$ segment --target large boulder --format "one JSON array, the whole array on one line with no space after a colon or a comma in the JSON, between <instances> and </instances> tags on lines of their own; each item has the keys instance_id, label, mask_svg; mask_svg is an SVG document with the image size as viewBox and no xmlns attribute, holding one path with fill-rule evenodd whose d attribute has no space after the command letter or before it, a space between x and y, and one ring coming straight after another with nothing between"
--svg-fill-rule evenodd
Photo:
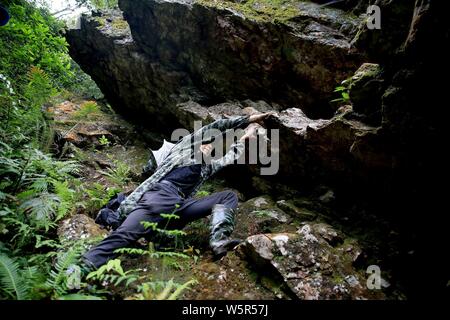
<instances>
[{"instance_id":1,"label":"large boulder","mask_svg":"<svg viewBox=\"0 0 450 320\"><path fill-rule=\"evenodd\" d=\"M320 223L318 224L305 224L293 233L277 233L251 235L239 249L240 254L248 260L254 267L281 282L285 285L286 290L290 291L290 296L308 300L327 299L381 299L385 296L378 290L369 290L366 284L367 278L364 272L354 267L354 263L362 253L358 244L353 240L343 241L343 235L328 225Z\"/></svg>"},{"instance_id":2,"label":"large boulder","mask_svg":"<svg viewBox=\"0 0 450 320\"><path fill-rule=\"evenodd\" d=\"M108 231L102 228L91 218L86 215L82 214L76 214L71 217L66 219L61 222L58 228L57 233L61 241L72 241L93 239L105 237L108 233Z\"/></svg>"},{"instance_id":3,"label":"large boulder","mask_svg":"<svg viewBox=\"0 0 450 320\"><path fill-rule=\"evenodd\" d=\"M261 196L249 200L240 204L236 216L236 223L235 230L233 234L234 237L245 238L249 235L261 233L272 232L295 229L296 228L290 225L293 219L283 211L277 207L273 200L268 196Z\"/></svg>"},{"instance_id":4,"label":"large boulder","mask_svg":"<svg viewBox=\"0 0 450 320\"><path fill-rule=\"evenodd\" d=\"M283 106L301 105L307 114L331 116L334 110L329 103L334 87L356 69L363 58L351 48L350 42L360 20L337 9L324 8L312 3L301 2L290 11L289 16L278 16L274 19L257 13L262 8L252 8L232 2L151 0L136 1L120 0L119 4L123 14L119 11L98 12L90 16L85 15L81 17L80 29L69 30L67 34L71 55L97 83L114 108L131 117L162 129L173 128L179 125L176 114L177 104L192 101L208 106L221 102L251 99L256 101L263 100Z\"/></svg>"}]
</instances>

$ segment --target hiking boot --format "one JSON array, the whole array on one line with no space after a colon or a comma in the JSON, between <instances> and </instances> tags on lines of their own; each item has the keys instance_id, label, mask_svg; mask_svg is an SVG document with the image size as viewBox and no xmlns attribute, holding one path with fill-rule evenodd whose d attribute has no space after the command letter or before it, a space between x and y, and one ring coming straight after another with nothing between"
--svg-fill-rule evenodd
<instances>
[{"instance_id":1,"label":"hiking boot","mask_svg":"<svg viewBox=\"0 0 450 320\"><path fill-rule=\"evenodd\" d=\"M210 239L209 243L213 253L214 260L217 260L223 257L230 250L242 242L242 240L230 238L230 236L234 229L234 217L235 213L233 209L227 207L221 204L213 205L212 211L212 215L210 229Z\"/></svg>"}]
</instances>

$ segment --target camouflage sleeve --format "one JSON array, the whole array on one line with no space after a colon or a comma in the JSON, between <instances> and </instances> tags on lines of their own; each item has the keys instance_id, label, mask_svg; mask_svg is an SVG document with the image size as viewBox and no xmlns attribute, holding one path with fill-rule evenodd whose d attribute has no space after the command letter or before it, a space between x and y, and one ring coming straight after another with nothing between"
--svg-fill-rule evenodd
<instances>
[{"instance_id":1,"label":"camouflage sleeve","mask_svg":"<svg viewBox=\"0 0 450 320\"><path fill-rule=\"evenodd\" d=\"M240 116L227 119L220 119L213 122L203 127L192 134L195 141L207 141L218 133L222 133L230 129L236 129L246 127L249 123L249 116Z\"/></svg>"},{"instance_id":2,"label":"camouflage sleeve","mask_svg":"<svg viewBox=\"0 0 450 320\"><path fill-rule=\"evenodd\" d=\"M245 146L243 142L239 141L231 145L230 149L223 157L219 159L211 160L211 174L214 174L221 169L235 162L235 160L239 159L243 153L245 149Z\"/></svg>"},{"instance_id":3,"label":"camouflage sleeve","mask_svg":"<svg viewBox=\"0 0 450 320\"><path fill-rule=\"evenodd\" d=\"M208 130L211 129L217 129L223 132L227 130L232 129L242 128L248 125L249 123L249 116L237 116L239 117L235 117L228 119L220 119L213 122L201 128L203 132Z\"/></svg>"}]
</instances>

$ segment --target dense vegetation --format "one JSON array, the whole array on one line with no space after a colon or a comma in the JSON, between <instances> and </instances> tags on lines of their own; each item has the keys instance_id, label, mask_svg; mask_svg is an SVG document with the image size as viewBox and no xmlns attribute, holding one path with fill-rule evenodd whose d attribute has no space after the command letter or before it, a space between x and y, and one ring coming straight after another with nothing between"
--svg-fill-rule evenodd
<instances>
[{"instance_id":1,"label":"dense vegetation","mask_svg":"<svg viewBox=\"0 0 450 320\"><path fill-rule=\"evenodd\" d=\"M105 190L100 184L88 185L78 179L80 164L76 161L56 157L53 151L54 134L51 121L46 108L73 95L94 98L102 95L90 78L71 60L63 34L64 24L52 17L49 11L24 0L4 1L11 15L11 19L7 25L0 28L0 231L0 299L100 299L110 294L103 284L130 286L134 283L134 299L175 299L192 281L181 285L170 280L163 282L147 282L134 270L123 271L120 260L114 260L87 277L91 284L77 282L79 278L75 271L68 267L77 263L79 256L91 242L99 240L60 241L55 233L59 222L73 213L76 208L91 208L98 210L118 190L114 189ZM173 252L157 253L151 246L148 250L134 250L131 254L148 255L151 259L168 258L186 259L185 254ZM76 116L85 117L96 107L95 103L87 104ZM122 178L120 170L110 172L111 178L116 178L119 188ZM97 1L99 6L114 5L113 1ZM128 169L122 168L125 175Z\"/></svg>"}]
</instances>

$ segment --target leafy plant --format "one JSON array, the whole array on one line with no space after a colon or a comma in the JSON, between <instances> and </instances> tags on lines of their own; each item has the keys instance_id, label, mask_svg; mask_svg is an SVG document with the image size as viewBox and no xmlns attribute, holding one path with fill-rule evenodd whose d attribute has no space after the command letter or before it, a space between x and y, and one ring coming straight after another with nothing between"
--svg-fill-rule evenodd
<instances>
[{"instance_id":1,"label":"leafy plant","mask_svg":"<svg viewBox=\"0 0 450 320\"><path fill-rule=\"evenodd\" d=\"M106 138L103 134L102 137L99 138L99 141L100 145L105 146L109 146L111 143L108 138Z\"/></svg>"},{"instance_id":2,"label":"leafy plant","mask_svg":"<svg viewBox=\"0 0 450 320\"><path fill-rule=\"evenodd\" d=\"M92 185L83 187L81 192L85 192L88 196L88 200L86 202L86 209L90 212L95 212L108 203L109 200L118 193L120 192L120 189L114 187L112 188L106 188L99 183L93 183Z\"/></svg>"},{"instance_id":3,"label":"leafy plant","mask_svg":"<svg viewBox=\"0 0 450 320\"><path fill-rule=\"evenodd\" d=\"M350 101L349 90L350 84L350 80L348 79L343 81L342 81L341 85L336 87L334 91L336 93L340 94L340 97L336 99L331 100L331 102L342 103L347 103Z\"/></svg>"},{"instance_id":4,"label":"leafy plant","mask_svg":"<svg viewBox=\"0 0 450 320\"><path fill-rule=\"evenodd\" d=\"M26 88L24 94L27 100L29 105L39 107L43 106L49 99L57 94L57 90L53 86L51 82L50 78L46 72L40 68L36 66L31 66L30 70L28 73L28 83L25 88Z\"/></svg>"},{"instance_id":5,"label":"leafy plant","mask_svg":"<svg viewBox=\"0 0 450 320\"><path fill-rule=\"evenodd\" d=\"M124 186L129 182L131 181L131 169L125 162L118 160L113 160L113 164L114 163L112 168L108 168L106 170L98 171L107 177L111 182L119 186Z\"/></svg>"},{"instance_id":6,"label":"leafy plant","mask_svg":"<svg viewBox=\"0 0 450 320\"><path fill-rule=\"evenodd\" d=\"M62 251L58 253L56 263L54 269L50 273L49 277L47 280L46 284L54 290L56 296L61 296L67 294L68 290L68 270L71 265L76 265L77 262L81 253L82 247L75 245L75 246L66 251Z\"/></svg>"},{"instance_id":7,"label":"leafy plant","mask_svg":"<svg viewBox=\"0 0 450 320\"><path fill-rule=\"evenodd\" d=\"M205 190L200 190L196 193L196 197L204 197L209 195L211 193Z\"/></svg>"},{"instance_id":8,"label":"leafy plant","mask_svg":"<svg viewBox=\"0 0 450 320\"><path fill-rule=\"evenodd\" d=\"M76 119L82 119L93 118L101 113L100 108L96 102L94 101L86 101L81 105L80 109L73 113L73 117Z\"/></svg>"},{"instance_id":9,"label":"leafy plant","mask_svg":"<svg viewBox=\"0 0 450 320\"><path fill-rule=\"evenodd\" d=\"M71 70L70 60L67 43L60 33L64 25L58 21L44 8L37 8L34 4L24 0L16 0L9 3L8 7L11 17L10 23L0 28L0 73L11 78L14 78L19 87L23 85L27 82L27 74L32 66L37 66L48 74L50 80L55 87L62 87L69 84L72 80L73 74Z\"/></svg>"},{"instance_id":10,"label":"leafy plant","mask_svg":"<svg viewBox=\"0 0 450 320\"><path fill-rule=\"evenodd\" d=\"M104 300L100 297L91 295L82 294L78 294L69 294L58 297L57 300L97 300Z\"/></svg>"},{"instance_id":11,"label":"leafy plant","mask_svg":"<svg viewBox=\"0 0 450 320\"><path fill-rule=\"evenodd\" d=\"M175 300L187 289L191 286L198 283L198 281L194 279L189 280L182 284L178 284L173 281L173 278L168 281L150 282L144 283L138 287L139 294L135 295L132 299L141 300Z\"/></svg>"},{"instance_id":12,"label":"leafy plant","mask_svg":"<svg viewBox=\"0 0 450 320\"><path fill-rule=\"evenodd\" d=\"M120 259L114 259L109 261L104 265L89 274L86 278L86 280L92 279L104 283L110 283L115 286L118 286L122 283L124 283L126 287L140 278L136 275L134 270L129 270L125 272L122 267Z\"/></svg>"},{"instance_id":13,"label":"leafy plant","mask_svg":"<svg viewBox=\"0 0 450 320\"><path fill-rule=\"evenodd\" d=\"M14 260L3 254L0 254L0 280L1 290L5 296L13 299L22 300L27 299L28 293L29 288L21 275L22 271L18 263Z\"/></svg>"}]
</instances>

